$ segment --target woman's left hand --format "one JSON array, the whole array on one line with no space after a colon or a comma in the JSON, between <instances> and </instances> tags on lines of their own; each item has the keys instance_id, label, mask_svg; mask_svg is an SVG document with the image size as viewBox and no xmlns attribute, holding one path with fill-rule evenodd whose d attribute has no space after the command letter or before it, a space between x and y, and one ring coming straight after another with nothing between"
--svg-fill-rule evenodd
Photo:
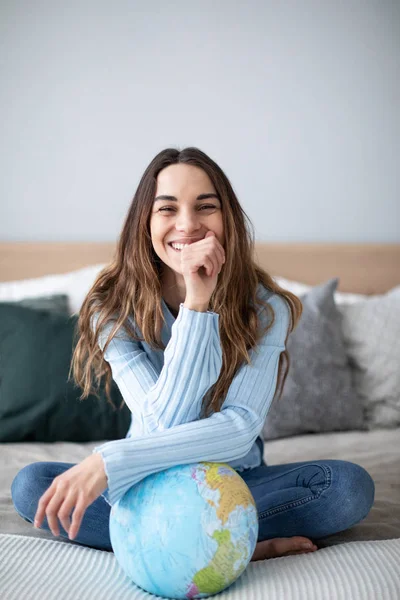
<instances>
[{"instance_id":1,"label":"woman's left hand","mask_svg":"<svg viewBox=\"0 0 400 600\"><path fill-rule=\"evenodd\" d=\"M78 533L85 510L100 494L106 490L108 483L103 459L100 453L96 452L89 456L80 463L74 466L55 478L50 486L39 500L34 524L36 528L40 526L45 515L53 535L58 536L59 532L58 516L62 525L69 535L70 540L74 538ZM72 525L70 517L73 508Z\"/></svg>"}]
</instances>

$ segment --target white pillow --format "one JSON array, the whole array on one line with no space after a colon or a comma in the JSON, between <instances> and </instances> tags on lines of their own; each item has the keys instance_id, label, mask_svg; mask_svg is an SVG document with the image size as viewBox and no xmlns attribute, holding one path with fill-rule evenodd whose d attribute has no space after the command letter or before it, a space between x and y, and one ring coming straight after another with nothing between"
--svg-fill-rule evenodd
<instances>
[{"instance_id":1,"label":"white pillow","mask_svg":"<svg viewBox=\"0 0 400 600\"><path fill-rule=\"evenodd\" d=\"M385 294L378 296L371 296L367 299L358 303L341 307L342 319L342 328L346 350L354 375L354 383L359 396L363 399L366 423L369 429L381 427L392 427L400 425L400 285Z\"/></svg>"},{"instance_id":2,"label":"white pillow","mask_svg":"<svg viewBox=\"0 0 400 600\"><path fill-rule=\"evenodd\" d=\"M273 277L274 280L283 288L299 296L308 292L312 289L313 286L299 282L295 281L288 280L282 277ZM338 292L334 292L334 298L337 305L352 304L371 297L371 295L365 295L361 294ZM378 295L374 295L375 298Z\"/></svg>"},{"instance_id":3,"label":"white pillow","mask_svg":"<svg viewBox=\"0 0 400 600\"><path fill-rule=\"evenodd\" d=\"M103 263L90 266L74 271L63 274L56 274L42 277L16 281L0 282L0 302L13 301L58 293L66 293L69 297L70 308L71 314L78 313L83 301L95 279L99 273L107 264ZM282 287L298 295L307 293L313 286L299 282L288 280L282 277L274 277L273 279ZM336 292L334 294L336 304L351 304L372 297L367 295Z\"/></svg>"},{"instance_id":4,"label":"white pillow","mask_svg":"<svg viewBox=\"0 0 400 600\"><path fill-rule=\"evenodd\" d=\"M70 314L78 313L85 298L100 271L106 266L106 263L93 265L74 271L62 274L57 274L45 276L38 278L4 282L0 282L0 301L4 302L51 295L57 293L63 293L68 294Z\"/></svg>"}]
</instances>

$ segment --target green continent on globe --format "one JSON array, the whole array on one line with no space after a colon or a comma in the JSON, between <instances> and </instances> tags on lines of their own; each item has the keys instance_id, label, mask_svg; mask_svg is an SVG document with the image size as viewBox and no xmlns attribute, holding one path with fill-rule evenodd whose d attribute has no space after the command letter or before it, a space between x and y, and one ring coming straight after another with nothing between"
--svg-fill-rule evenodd
<instances>
[{"instance_id":1,"label":"green continent on globe","mask_svg":"<svg viewBox=\"0 0 400 600\"><path fill-rule=\"evenodd\" d=\"M224 530L214 532L213 537L218 543L218 548L213 558L208 566L200 570L193 578L193 582L197 587L199 593L217 593L232 583L237 579L237 573L242 571L246 563L243 561L237 570L233 570L232 566L236 560L243 558L243 552L235 548L231 541L230 531Z\"/></svg>"},{"instance_id":2,"label":"green continent on globe","mask_svg":"<svg viewBox=\"0 0 400 600\"><path fill-rule=\"evenodd\" d=\"M248 564L248 548L246 544L240 541L233 543L229 527L214 531L212 537L218 544L217 550L207 566L196 573L191 580L197 589L197 593L215 594L226 588L238 578ZM203 470L205 489L198 479L198 483L203 489L203 494L207 496L206 489L220 492L218 503L212 498L207 498L207 502L214 507L217 516L222 526L226 526L233 510L247 509L252 506L255 508L255 503L247 485L228 464L204 462L197 465L197 472ZM239 563L237 568L233 568L235 563Z\"/></svg>"}]
</instances>

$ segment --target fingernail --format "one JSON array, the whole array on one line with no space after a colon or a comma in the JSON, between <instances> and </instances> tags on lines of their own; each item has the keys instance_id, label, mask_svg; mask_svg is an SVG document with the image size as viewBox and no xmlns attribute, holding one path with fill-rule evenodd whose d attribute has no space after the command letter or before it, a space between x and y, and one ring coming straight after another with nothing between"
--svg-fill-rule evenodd
<instances>
[{"instance_id":1,"label":"fingernail","mask_svg":"<svg viewBox=\"0 0 400 600\"><path fill-rule=\"evenodd\" d=\"M314 545L307 543L305 543L301 545L302 548L307 549L311 549L313 546Z\"/></svg>"}]
</instances>

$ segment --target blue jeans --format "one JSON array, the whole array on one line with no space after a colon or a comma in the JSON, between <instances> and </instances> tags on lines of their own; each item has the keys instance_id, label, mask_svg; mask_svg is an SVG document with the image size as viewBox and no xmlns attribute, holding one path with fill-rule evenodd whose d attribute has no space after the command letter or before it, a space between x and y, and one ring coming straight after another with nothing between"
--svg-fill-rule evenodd
<instances>
[{"instance_id":1,"label":"blue jeans","mask_svg":"<svg viewBox=\"0 0 400 600\"><path fill-rule=\"evenodd\" d=\"M304 536L314 541L351 527L365 518L374 502L374 481L363 467L351 462L331 459L268 466L264 463L258 467L239 472L251 491L258 509L259 530L258 541L279 537ZM33 523L39 500L51 484L55 477L74 466L74 463L52 462L36 462L27 465L18 472L12 483L11 493L14 506L19 515L27 521ZM109 533L109 519L111 507L101 495L85 511L78 534L73 541L86 546L108 551L112 551ZM50 531L45 515L40 528ZM68 538L68 535L59 521L60 536Z\"/></svg>"}]
</instances>

